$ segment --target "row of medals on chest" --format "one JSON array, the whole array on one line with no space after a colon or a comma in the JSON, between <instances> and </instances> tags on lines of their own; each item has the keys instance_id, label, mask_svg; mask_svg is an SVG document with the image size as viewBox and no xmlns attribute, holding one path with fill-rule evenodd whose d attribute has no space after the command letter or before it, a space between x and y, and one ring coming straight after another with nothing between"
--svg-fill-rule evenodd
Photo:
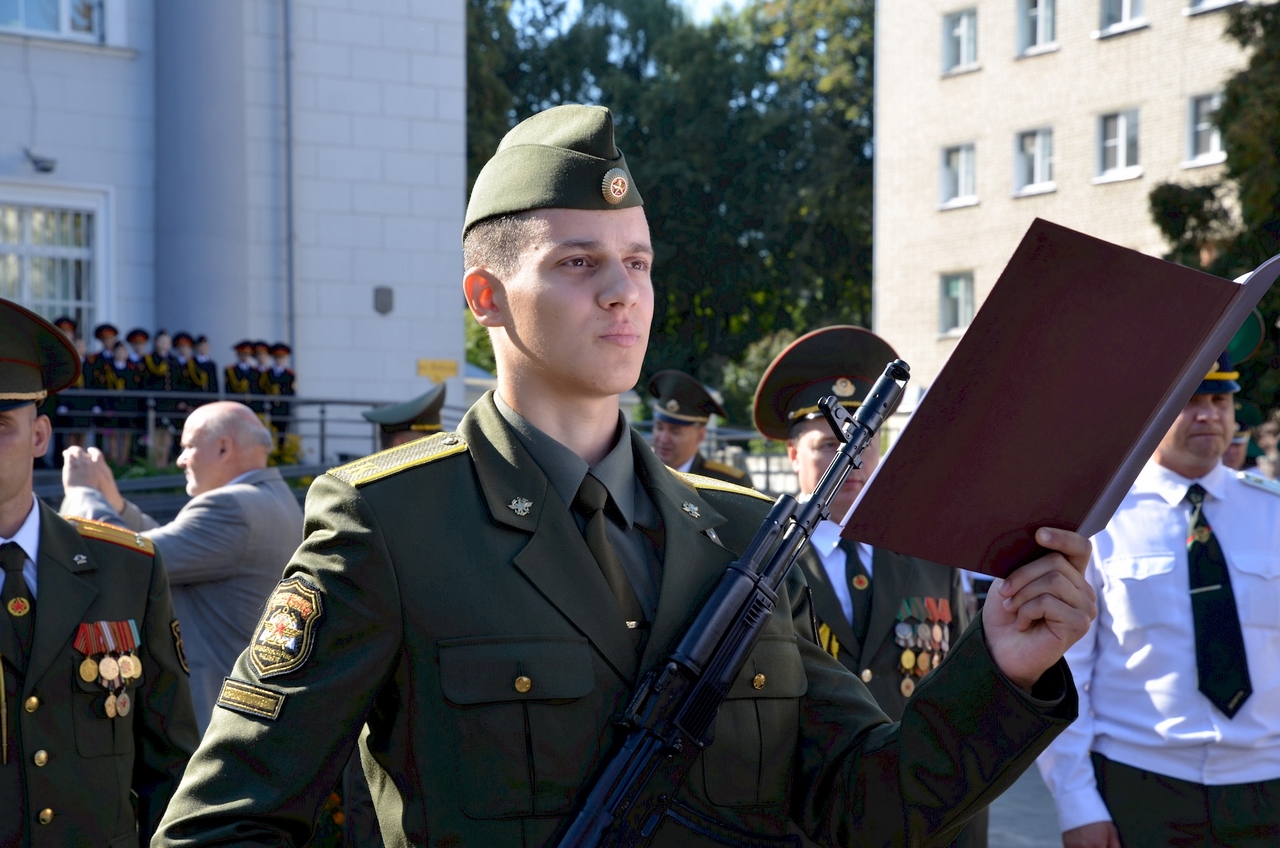
<instances>
[{"instance_id":1,"label":"row of medals on chest","mask_svg":"<svg viewBox=\"0 0 1280 848\"><path fill-rule=\"evenodd\" d=\"M900 688L904 697L910 697L915 688L915 678L919 678L940 665L950 647L951 635L949 609L935 609L931 603L926 613L931 622L919 621L915 623L902 619L915 617L909 614L914 610L899 611L899 619L894 628L894 642L903 649L899 657L899 672L903 677ZM949 607L949 601L944 606Z\"/></svg>"},{"instance_id":2,"label":"row of medals on chest","mask_svg":"<svg viewBox=\"0 0 1280 848\"><path fill-rule=\"evenodd\" d=\"M134 652L138 642L136 626L133 621L85 623L81 625L74 644L84 657L77 670L81 679L88 683L96 682L108 692L100 706L107 719L128 716L132 706L130 697L126 689L129 681L139 679L142 673L142 662Z\"/></svg>"}]
</instances>

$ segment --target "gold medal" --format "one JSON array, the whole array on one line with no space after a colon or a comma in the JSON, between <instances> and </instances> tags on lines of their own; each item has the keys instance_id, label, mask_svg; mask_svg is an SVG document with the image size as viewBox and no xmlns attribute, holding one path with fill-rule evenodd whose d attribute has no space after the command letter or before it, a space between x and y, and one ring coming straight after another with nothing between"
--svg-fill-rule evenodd
<instances>
[{"instance_id":1,"label":"gold medal","mask_svg":"<svg viewBox=\"0 0 1280 848\"><path fill-rule=\"evenodd\" d=\"M941 643L943 635L941 625L937 623L933 623L931 635L934 643Z\"/></svg>"},{"instance_id":2,"label":"gold medal","mask_svg":"<svg viewBox=\"0 0 1280 848\"><path fill-rule=\"evenodd\" d=\"M104 707L107 717L114 719L117 714L116 696L113 694L109 694L106 699Z\"/></svg>"},{"instance_id":3,"label":"gold medal","mask_svg":"<svg viewBox=\"0 0 1280 848\"><path fill-rule=\"evenodd\" d=\"M915 687L915 681L909 676L903 678L900 686L900 690L903 696L909 698L913 694Z\"/></svg>"},{"instance_id":4,"label":"gold medal","mask_svg":"<svg viewBox=\"0 0 1280 848\"><path fill-rule=\"evenodd\" d=\"M128 715L131 705L131 699L126 692L121 692L116 698L116 711L118 716L123 717Z\"/></svg>"},{"instance_id":5,"label":"gold medal","mask_svg":"<svg viewBox=\"0 0 1280 848\"><path fill-rule=\"evenodd\" d=\"M107 654L99 662L99 672L102 678L109 681L113 681L119 678L120 670L120 666L116 659Z\"/></svg>"},{"instance_id":6,"label":"gold medal","mask_svg":"<svg viewBox=\"0 0 1280 848\"><path fill-rule=\"evenodd\" d=\"M928 651L924 652L921 652L916 659L916 667L919 672L923 673L929 670L931 666L931 657Z\"/></svg>"},{"instance_id":7,"label":"gold medal","mask_svg":"<svg viewBox=\"0 0 1280 848\"><path fill-rule=\"evenodd\" d=\"M909 671L914 668L916 661L916 654L909 648L903 651L900 658L901 667Z\"/></svg>"},{"instance_id":8,"label":"gold medal","mask_svg":"<svg viewBox=\"0 0 1280 848\"><path fill-rule=\"evenodd\" d=\"M97 662L91 657L85 657L79 667L79 674L82 680L92 683L99 677L99 667Z\"/></svg>"},{"instance_id":9,"label":"gold medal","mask_svg":"<svg viewBox=\"0 0 1280 848\"><path fill-rule=\"evenodd\" d=\"M126 680L135 677L136 665L135 659L130 655L126 653L119 658L118 662L119 672L122 678Z\"/></svg>"}]
</instances>

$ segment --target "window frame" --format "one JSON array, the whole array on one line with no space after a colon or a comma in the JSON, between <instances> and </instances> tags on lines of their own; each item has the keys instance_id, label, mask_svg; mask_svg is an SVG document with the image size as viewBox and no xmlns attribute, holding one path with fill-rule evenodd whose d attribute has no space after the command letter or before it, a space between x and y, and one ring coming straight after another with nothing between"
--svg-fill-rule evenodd
<instances>
[{"instance_id":1,"label":"window frame","mask_svg":"<svg viewBox=\"0 0 1280 848\"><path fill-rule=\"evenodd\" d=\"M1053 173L1054 157L1053 126L1043 126L1032 129L1021 131L1014 134L1014 172L1013 177L1014 197L1030 196L1057 191ZM1029 136L1034 136L1034 151L1032 155L1032 165L1033 179L1029 182L1023 183L1021 179L1026 161L1026 156L1023 146L1023 139Z\"/></svg>"},{"instance_id":2,"label":"window frame","mask_svg":"<svg viewBox=\"0 0 1280 848\"><path fill-rule=\"evenodd\" d=\"M107 0L91 3L95 16L95 29L91 32L77 32L71 28L71 6L79 0L56 0L58 7L58 28L54 30L36 29L20 25L16 26L0 24L0 34L10 34L23 37L40 38L94 45L107 44L106 33L107 28L106 23L108 16L115 16L116 10L108 7L114 4ZM18 0L20 8L36 0Z\"/></svg>"},{"instance_id":3,"label":"window frame","mask_svg":"<svg viewBox=\"0 0 1280 848\"><path fill-rule=\"evenodd\" d=\"M1099 28L1091 35L1095 38L1105 38L1113 35L1117 35L1148 27L1149 23L1145 15L1144 0L1099 0ZM1108 3L1120 3L1120 18L1108 24L1107 19Z\"/></svg>"},{"instance_id":4,"label":"window frame","mask_svg":"<svg viewBox=\"0 0 1280 848\"><path fill-rule=\"evenodd\" d=\"M973 6L944 14L942 20L942 72L944 76L960 74L975 70L979 68L977 35L978 31L977 23L978 11L977 7ZM965 32L958 36L955 35L955 28L960 22L966 20L970 22L965 27ZM949 63L953 37L958 46L955 55L955 61ZM971 48L971 55L966 62L965 47Z\"/></svg>"},{"instance_id":5,"label":"window frame","mask_svg":"<svg viewBox=\"0 0 1280 848\"><path fill-rule=\"evenodd\" d=\"M1211 113L1220 107L1223 94L1220 90L1206 94L1194 95L1188 99L1186 160L1183 164L1184 167L1199 167L1221 163L1227 158L1222 143L1220 130L1215 122L1209 121L1209 134L1210 142L1209 149L1203 152L1197 152L1197 138L1200 123L1197 113L1197 103L1208 100Z\"/></svg>"},{"instance_id":6,"label":"window frame","mask_svg":"<svg viewBox=\"0 0 1280 848\"><path fill-rule=\"evenodd\" d=\"M1057 49L1056 11L1056 0L1017 0L1017 56L1031 56ZM1029 22L1033 2L1037 8L1034 28ZM1046 20L1049 32L1046 38Z\"/></svg>"},{"instance_id":7,"label":"window frame","mask_svg":"<svg viewBox=\"0 0 1280 848\"><path fill-rule=\"evenodd\" d=\"M1248 0L1187 0L1187 5L1183 8L1182 12L1184 16L1194 16L1208 13L1220 10L1243 3L1248 2Z\"/></svg>"},{"instance_id":8,"label":"window frame","mask_svg":"<svg viewBox=\"0 0 1280 848\"><path fill-rule=\"evenodd\" d=\"M92 244L93 253L91 275L93 294L91 302L96 324L114 320L114 267L115 255L114 230L111 224L111 217L114 207L114 190L109 187L85 186L52 186L0 181L0 205L11 205L45 208L88 213L93 215ZM88 338L93 330L82 326L79 334Z\"/></svg>"},{"instance_id":9,"label":"window frame","mask_svg":"<svg viewBox=\"0 0 1280 848\"><path fill-rule=\"evenodd\" d=\"M979 202L976 187L976 142L966 142L947 146L941 149L939 164L939 196L938 209L943 210L973 206ZM950 167L948 163L949 154L953 151L958 152L958 163L955 194L948 196ZM968 178L968 192L964 192L966 174Z\"/></svg>"},{"instance_id":10,"label":"window frame","mask_svg":"<svg viewBox=\"0 0 1280 848\"><path fill-rule=\"evenodd\" d=\"M1140 111L1137 107L1100 114L1097 119L1096 165L1093 183L1104 183L1135 179L1142 176L1140 134L1141 125ZM1106 133L1108 120L1114 118L1117 122L1117 130L1115 146L1117 154L1115 168L1106 168L1108 142ZM1132 129L1133 159L1129 159L1129 138Z\"/></svg>"},{"instance_id":11,"label":"window frame","mask_svg":"<svg viewBox=\"0 0 1280 848\"><path fill-rule=\"evenodd\" d=\"M939 339L960 337L972 323L977 311L973 270L941 272L938 276L939 309L938 316L938 335ZM956 321L953 325L949 321L949 303L952 299L948 292L949 283L958 279L962 284L961 296L956 301L955 311Z\"/></svg>"}]
</instances>

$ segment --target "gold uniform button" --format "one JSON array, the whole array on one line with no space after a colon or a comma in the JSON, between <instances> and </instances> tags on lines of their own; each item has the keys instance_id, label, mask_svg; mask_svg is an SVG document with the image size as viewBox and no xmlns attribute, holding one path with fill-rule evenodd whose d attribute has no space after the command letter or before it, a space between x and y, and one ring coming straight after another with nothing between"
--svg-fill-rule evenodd
<instances>
[{"instance_id":1,"label":"gold uniform button","mask_svg":"<svg viewBox=\"0 0 1280 848\"><path fill-rule=\"evenodd\" d=\"M524 675L517 677L514 683L514 687L517 692L523 694L529 692L532 687L532 679Z\"/></svg>"},{"instance_id":2,"label":"gold uniform button","mask_svg":"<svg viewBox=\"0 0 1280 848\"><path fill-rule=\"evenodd\" d=\"M38 821L42 824L46 825L52 822L54 815L52 808L45 808L38 814Z\"/></svg>"},{"instance_id":3,"label":"gold uniform button","mask_svg":"<svg viewBox=\"0 0 1280 848\"><path fill-rule=\"evenodd\" d=\"M38 697L34 696L29 696L24 703L24 708L27 713L34 713L40 705L40 701Z\"/></svg>"},{"instance_id":4,"label":"gold uniform button","mask_svg":"<svg viewBox=\"0 0 1280 848\"><path fill-rule=\"evenodd\" d=\"M766 676L762 673L757 673L752 680L752 686L757 690L762 690L766 683Z\"/></svg>"},{"instance_id":5,"label":"gold uniform button","mask_svg":"<svg viewBox=\"0 0 1280 848\"><path fill-rule=\"evenodd\" d=\"M873 672L869 669L864 669L860 675L862 682L867 683L871 682L873 678Z\"/></svg>"},{"instance_id":6,"label":"gold uniform button","mask_svg":"<svg viewBox=\"0 0 1280 848\"><path fill-rule=\"evenodd\" d=\"M38 750L33 756L33 762L38 767L42 767L46 765L49 759L48 751L42 750Z\"/></svg>"}]
</instances>

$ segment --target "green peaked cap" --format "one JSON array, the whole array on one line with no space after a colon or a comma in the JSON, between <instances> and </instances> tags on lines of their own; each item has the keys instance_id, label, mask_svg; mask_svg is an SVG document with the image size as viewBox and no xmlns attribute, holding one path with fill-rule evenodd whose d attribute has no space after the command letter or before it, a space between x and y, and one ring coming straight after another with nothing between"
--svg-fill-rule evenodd
<instances>
[{"instance_id":1,"label":"green peaked cap","mask_svg":"<svg viewBox=\"0 0 1280 848\"><path fill-rule=\"evenodd\" d=\"M40 316L9 300L0 299L0 412L33 403L40 404L49 393L57 392L73 384L81 372L81 361L74 347L61 331Z\"/></svg>"},{"instance_id":2,"label":"green peaked cap","mask_svg":"<svg viewBox=\"0 0 1280 848\"><path fill-rule=\"evenodd\" d=\"M528 118L509 131L476 180L466 212L463 236L477 223L488 218L543 208L563 208L606 211L643 205L642 200L621 151L615 147L613 117L606 107L571 104L551 108Z\"/></svg>"},{"instance_id":3,"label":"green peaked cap","mask_svg":"<svg viewBox=\"0 0 1280 848\"><path fill-rule=\"evenodd\" d=\"M389 435L396 432L411 430L430 433L442 430L441 411L445 400L446 384L440 383L419 397L397 405L381 407L361 412L362 416L369 421L380 425L382 432Z\"/></svg>"}]
</instances>

